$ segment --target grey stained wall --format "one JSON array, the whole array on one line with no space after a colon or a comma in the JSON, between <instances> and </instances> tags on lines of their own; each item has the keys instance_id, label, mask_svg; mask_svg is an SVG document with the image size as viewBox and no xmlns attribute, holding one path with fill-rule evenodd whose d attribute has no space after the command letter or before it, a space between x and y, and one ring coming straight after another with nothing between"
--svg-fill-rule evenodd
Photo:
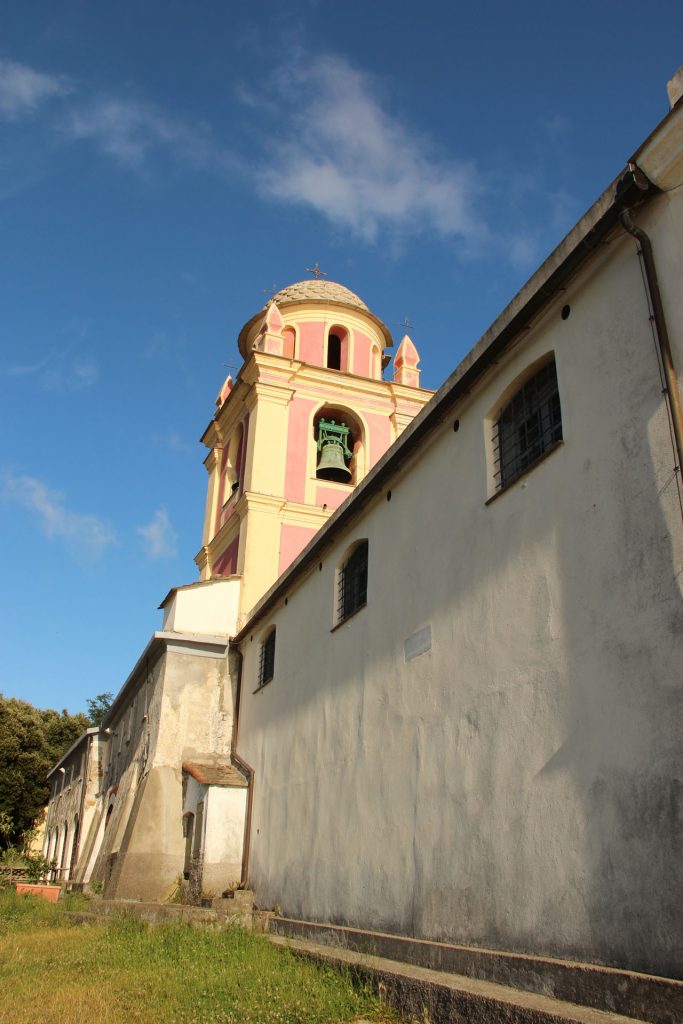
<instances>
[{"instance_id":1,"label":"grey stained wall","mask_svg":"<svg viewBox=\"0 0 683 1024\"><path fill-rule=\"evenodd\" d=\"M279 904L285 914L445 940L601 962L672 976L683 974L683 939L680 807L682 511L666 410L635 242L623 235L612 239L391 484L391 502L382 493L346 532L333 537L323 560L244 641L243 697L238 752L255 770L250 877L261 906ZM490 418L527 367L555 352L565 441L549 457L492 502ZM676 360L683 367L681 200L672 192L637 215L653 235ZM335 570L354 539L369 540L368 606L334 632ZM260 637L273 623L278 627L274 679L256 693ZM406 662L404 641L429 626L432 648Z\"/></svg>"},{"instance_id":2,"label":"grey stained wall","mask_svg":"<svg viewBox=\"0 0 683 1024\"><path fill-rule=\"evenodd\" d=\"M178 882L184 859L182 777L182 762L210 751L228 754L232 727L233 701L224 653L225 644L207 644L179 637L165 641L118 699L118 706L107 724L111 730L109 763L106 767L97 861L92 878L103 882L106 898L165 899Z\"/></svg>"}]
</instances>

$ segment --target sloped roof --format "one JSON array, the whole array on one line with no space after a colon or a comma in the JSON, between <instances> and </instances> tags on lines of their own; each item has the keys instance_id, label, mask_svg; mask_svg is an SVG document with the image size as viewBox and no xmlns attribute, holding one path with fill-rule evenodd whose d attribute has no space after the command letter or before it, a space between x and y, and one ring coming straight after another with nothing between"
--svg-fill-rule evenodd
<instances>
[{"instance_id":1,"label":"sloped roof","mask_svg":"<svg viewBox=\"0 0 683 1024\"><path fill-rule=\"evenodd\" d=\"M246 788L248 784L243 774L228 760L215 758L204 760L195 760L191 762L183 762L182 770L193 777L201 785L217 786L239 788Z\"/></svg>"}]
</instances>

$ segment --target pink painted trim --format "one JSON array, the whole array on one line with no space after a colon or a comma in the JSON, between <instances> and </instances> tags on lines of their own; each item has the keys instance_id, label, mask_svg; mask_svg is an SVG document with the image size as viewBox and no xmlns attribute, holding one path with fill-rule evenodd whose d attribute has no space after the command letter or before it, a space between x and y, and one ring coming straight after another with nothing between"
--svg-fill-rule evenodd
<instances>
[{"instance_id":1,"label":"pink painted trim","mask_svg":"<svg viewBox=\"0 0 683 1024\"><path fill-rule=\"evenodd\" d=\"M371 377L371 358L370 354L373 341L368 335L361 331L357 330L354 335L354 360L353 371L357 376Z\"/></svg>"},{"instance_id":2,"label":"pink painted trim","mask_svg":"<svg viewBox=\"0 0 683 1024\"><path fill-rule=\"evenodd\" d=\"M325 510L330 512L336 509L346 499L353 489L353 484L346 486L341 486L337 489L321 486L316 486L316 505L321 509L326 506Z\"/></svg>"},{"instance_id":3,"label":"pink painted trim","mask_svg":"<svg viewBox=\"0 0 683 1024\"><path fill-rule=\"evenodd\" d=\"M300 553L317 531L315 528L304 527L291 524L282 524L280 536L279 571L280 576Z\"/></svg>"},{"instance_id":4,"label":"pink painted trim","mask_svg":"<svg viewBox=\"0 0 683 1024\"><path fill-rule=\"evenodd\" d=\"M221 576L230 576L236 574L239 546L239 535L237 535L216 560L212 569L212 575Z\"/></svg>"},{"instance_id":5,"label":"pink painted trim","mask_svg":"<svg viewBox=\"0 0 683 1024\"><path fill-rule=\"evenodd\" d=\"M285 496L288 500L302 503L305 501L307 466L309 447L313 445L313 439L309 432L310 413L317 403L315 400L302 398L295 395L290 404L288 422L288 434L285 476Z\"/></svg>"},{"instance_id":6,"label":"pink painted trim","mask_svg":"<svg viewBox=\"0 0 683 1024\"><path fill-rule=\"evenodd\" d=\"M319 366L323 366L324 348L324 338L325 326L323 322L304 322L299 325L299 360Z\"/></svg>"}]
</instances>

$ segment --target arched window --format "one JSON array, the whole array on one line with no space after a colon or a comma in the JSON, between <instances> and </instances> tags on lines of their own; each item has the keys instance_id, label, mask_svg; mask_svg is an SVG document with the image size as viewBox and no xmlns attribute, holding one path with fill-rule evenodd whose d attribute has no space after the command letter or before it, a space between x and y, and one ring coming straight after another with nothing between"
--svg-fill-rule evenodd
<instances>
[{"instance_id":1,"label":"arched window","mask_svg":"<svg viewBox=\"0 0 683 1024\"><path fill-rule=\"evenodd\" d=\"M367 603L368 563L368 540L363 540L355 545L339 569L337 584L337 622L342 623Z\"/></svg>"},{"instance_id":2,"label":"arched window","mask_svg":"<svg viewBox=\"0 0 683 1024\"><path fill-rule=\"evenodd\" d=\"M276 632L276 628L272 627L266 635L260 645L260 652L258 686L260 687L271 681L274 675Z\"/></svg>"},{"instance_id":3,"label":"arched window","mask_svg":"<svg viewBox=\"0 0 683 1024\"><path fill-rule=\"evenodd\" d=\"M379 348L375 345L373 345L371 351L371 377L375 379L381 379L382 374L381 367L381 357Z\"/></svg>"},{"instance_id":4,"label":"arched window","mask_svg":"<svg viewBox=\"0 0 683 1024\"><path fill-rule=\"evenodd\" d=\"M562 440L562 421L555 360L552 359L525 381L503 408L494 426L493 436L494 452L494 474L496 490L500 490L508 485L527 470L558 442Z\"/></svg>"},{"instance_id":5,"label":"arched window","mask_svg":"<svg viewBox=\"0 0 683 1024\"><path fill-rule=\"evenodd\" d=\"M225 465L225 484L223 498L224 504L239 487L240 482L239 477L243 443L243 427L240 422L236 428L228 444Z\"/></svg>"},{"instance_id":6,"label":"arched window","mask_svg":"<svg viewBox=\"0 0 683 1024\"><path fill-rule=\"evenodd\" d=\"M350 371L349 334L347 329L338 324L329 326L326 340L324 361L327 368L346 372Z\"/></svg>"},{"instance_id":7,"label":"arched window","mask_svg":"<svg viewBox=\"0 0 683 1024\"><path fill-rule=\"evenodd\" d=\"M282 333L284 341L283 342L283 356L290 358L294 358L295 352L295 345L296 333L294 329L290 327L284 328Z\"/></svg>"},{"instance_id":8,"label":"arched window","mask_svg":"<svg viewBox=\"0 0 683 1024\"><path fill-rule=\"evenodd\" d=\"M341 369L341 339L338 334L331 334L328 336L327 355L326 367L337 370Z\"/></svg>"}]
</instances>

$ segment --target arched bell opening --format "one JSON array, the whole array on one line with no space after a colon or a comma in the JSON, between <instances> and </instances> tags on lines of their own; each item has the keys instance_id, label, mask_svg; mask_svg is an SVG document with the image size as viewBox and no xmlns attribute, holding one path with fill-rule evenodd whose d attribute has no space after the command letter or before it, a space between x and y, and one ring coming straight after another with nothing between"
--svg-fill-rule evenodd
<instances>
[{"instance_id":1,"label":"arched bell opening","mask_svg":"<svg viewBox=\"0 0 683 1024\"><path fill-rule=\"evenodd\" d=\"M348 410L341 407L326 405L317 412L313 422L313 433L316 446L316 474L317 479L352 485L356 484L358 477L358 466L363 447L363 428L357 417Z\"/></svg>"},{"instance_id":2,"label":"arched bell opening","mask_svg":"<svg viewBox=\"0 0 683 1024\"><path fill-rule=\"evenodd\" d=\"M285 327L282 332L283 338L283 356L293 359L295 357L296 343L296 333L293 327Z\"/></svg>"},{"instance_id":3,"label":"arched bell opening","mask_svg":"<svg viewBox=\"0 0 683 1024\"><path fill-rule=\"evenodd\" d=\"M374 379L382 379L382 362L380 350L377 345L373 345L371 349L370 364L370 376Z\"/></svg>"},{"instance_id":4,"label":"arched bell opening","mask_svg":"<svg viewBox=\"0 0 683 1024\"><path fill-rule=\"evenodd\" d=\"M240 422L233 433L225 450L224 461L224 476L223 503L225 503L240 486L240 466L242 457L243 437L243 427Z\"/></svg>"},{"instance_id":5,"label":"arched bell opening","mask_svg":"<svg viewBox=\"0 0 683 1024\"><path fill-rule=\"evenodd\" d=\"M330 369L340 370L345 372L349 370L348 361L349 336L346 329L338 325L331 327L328 333L327 338L325 358L325 366Z\"/></svg>"}]
</instances>

